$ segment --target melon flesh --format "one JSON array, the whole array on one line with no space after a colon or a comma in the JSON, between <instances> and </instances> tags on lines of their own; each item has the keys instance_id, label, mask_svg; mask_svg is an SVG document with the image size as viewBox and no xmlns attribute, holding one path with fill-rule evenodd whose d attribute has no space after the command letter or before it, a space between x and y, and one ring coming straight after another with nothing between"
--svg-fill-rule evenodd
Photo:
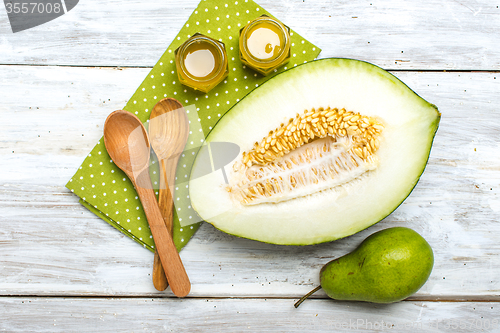
<instances>
[{"instance_id":1,"label":"melon flesh","mask_svg":"<svg viewBox=\"0 0 500 333\"><path fill-rule=\"evenodd\" d=\"M240 146L240 154L224 168L228 179L236 176L232 165L242 159L242 152L251 150L255 142L259 142L282 123L311 108L342 108L381 120L384 126L380 146L376 153L378 160L376 167L360 174L355 174L349 181L310 193L302 193L287 200L246 205L241 203L232 196L221 172L217 172L189 181L191 205L202 218L224 232L242 237L275 244L300 245L313 244L335 240L358 232L383 219L398 207L411 192L425 168L440 118L437 108L420 97L394 76L374 65L356 60L331 58L313 61L283 72L256 89L237 104L219 121L207 137L206 142L231 142ZM198 159L194 161L193 170L200 167Z\"/></svg>"}]
</instances>

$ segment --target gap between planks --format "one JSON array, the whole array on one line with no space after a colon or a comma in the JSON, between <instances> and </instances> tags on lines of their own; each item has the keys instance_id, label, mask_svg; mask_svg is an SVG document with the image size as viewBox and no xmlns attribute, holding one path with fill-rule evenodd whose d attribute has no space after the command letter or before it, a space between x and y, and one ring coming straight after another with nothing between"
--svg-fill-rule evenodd
<instances>
[{"instance_id":1,"label":"gap between planks","mask_svg":"<svg viewBox=\"0 0 500 333\"><path fill-rule=\"evenodd\" d=\"M18 64L0 63L0 67L2 66L13 67L19 66L20 67L58 67L81 68L91 68L96 69L101 68L122 70L123 69L152 69L154 66L120 66L104 65L94 66L84 65L44 64L24 64L20 63ZM433 73L437 72L450 73L500 73L500 70L496 69L430 69L402 69L382 68L389 72L426 72ZM324 59L326 58L319 58L316 60Z\"/></svg>"},{"instance_id":2,"label":"gap between planks","mask_svg":"<svg viewBox=\"0 0 500 333\"><path fill-rule=\"evenodd\" d=\"M66 295L60 294L48 295L26 294L27 295L19 294L0 295L0 299L5 298L36 298L55 299L59 298L64 299L154 299L171 298L175 299L178 298L169 293L164 295L95 295ZM448 295L450 296L445 295L441 296L411 296L401 301L402 302L439 302L443 303L464 302L480 302L478 303L500 302L500 295L483 296L473 295L462 295L458 296ZM234 297L222 296L218 297L214 296L205 297L201 296L188 296L181 299L196 299L219 300L229 299L233 300L237 299L242 300L257 300L262 299L293 300L298 299L302 296L253 296L249 297L235 296ZM307 299L314 300L328 300L331 298L318 296L312 296ZM359 302L357 301L345 301L348 302Z\"/></svg>"}]
</instances>

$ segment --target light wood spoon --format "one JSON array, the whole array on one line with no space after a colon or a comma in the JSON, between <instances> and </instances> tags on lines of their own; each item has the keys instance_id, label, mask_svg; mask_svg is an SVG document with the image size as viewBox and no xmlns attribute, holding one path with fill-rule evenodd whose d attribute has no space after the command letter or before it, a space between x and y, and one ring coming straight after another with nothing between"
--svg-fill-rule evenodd
<instances>
[{"instance_id":1,"label":"light wood spoon","mask_svg":"<svg viewBox=\"0 0 500 333\"><path fill-rule=\"evenodd\" d=\"M140 120L134 115L127 111L119 110L111 113L105 121L104 130L104 142L107 150L114 163L130 178L136 189L142 204L163 266L167 268L165 272L172 291L178 297L185 297L190 292L190 281L169 232L166 227L157 203L148 172L150 155L150 145L147 133Z\"/></svg>"},{"instance_id":2,"label":"light wood spoon","mask_svg":"<svg viewBox=\"0 0 500 333\"><path fill-rule=\"evenodd\" d=\"M172 236L173 222L173 206L174 188L168 184L174 185L176 169L179 158L186 144L189 133L189 122L185 111L181 103L172 98L166 98L159 101L152 110L149 123L149 134L151 145L157 156L160 164L159 207L168 230ZM157 251L155 253L152 276L154 285L156 289L161 291L166 289L168 285L168 281L163 268L162 264Z\"/></svg>"}]
</instances>

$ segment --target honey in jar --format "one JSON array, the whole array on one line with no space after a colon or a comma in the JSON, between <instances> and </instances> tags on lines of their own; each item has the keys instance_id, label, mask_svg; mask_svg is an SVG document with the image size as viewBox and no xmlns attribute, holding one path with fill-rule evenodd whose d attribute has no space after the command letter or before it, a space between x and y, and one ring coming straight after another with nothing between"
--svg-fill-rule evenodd
<instances>
[{"instance_id":1,"label":"honey in jar","mask_svg":"<svg viewBox=\"0 0 500 333\"><path fill-rule=\"evenodd\" d=\"M175 50L176 68L180 83L192 88L206 93L227 77L228 73L228 65L227 56L224 43L198 33L191 37L177 49Z\"/></svg>"},{"instance_id":2,"label":"honey in jar","mask_svg":"<svg viewBox=\"0 0 500 333\"><path fill-rule=\"evenodd\" d=\"M240 58L243 63L264 75L267 75L277 68L287 63L290 59L290 39L289 28L279 21L264 15L247 24L240 32L239 44Z\"/></svg>"}]
</instances>

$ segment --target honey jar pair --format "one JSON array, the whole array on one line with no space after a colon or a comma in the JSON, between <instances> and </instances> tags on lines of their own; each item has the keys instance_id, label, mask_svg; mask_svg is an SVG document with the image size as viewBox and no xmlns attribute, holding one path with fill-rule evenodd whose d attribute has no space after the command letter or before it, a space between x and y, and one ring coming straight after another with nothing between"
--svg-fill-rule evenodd
<instances>
[{"instance_id":1,"label":"honey jar pair","mask_svg":"<svg viewBox=\"0 0 500 333\"><path fill-rule=\"evenodd\" d=\"M206 93L226 78L229 72L228 67L228 61L224 43L209 37L196 33L184 43L175 51L176 67L179 79L181 83L192 88ZM290 60L290 39L289 28L273 18L264 15L248 23L248 24L240 30L239 43L240 60L245 65L264 75L267 75Z\"/></svg>"}]
</instances>

